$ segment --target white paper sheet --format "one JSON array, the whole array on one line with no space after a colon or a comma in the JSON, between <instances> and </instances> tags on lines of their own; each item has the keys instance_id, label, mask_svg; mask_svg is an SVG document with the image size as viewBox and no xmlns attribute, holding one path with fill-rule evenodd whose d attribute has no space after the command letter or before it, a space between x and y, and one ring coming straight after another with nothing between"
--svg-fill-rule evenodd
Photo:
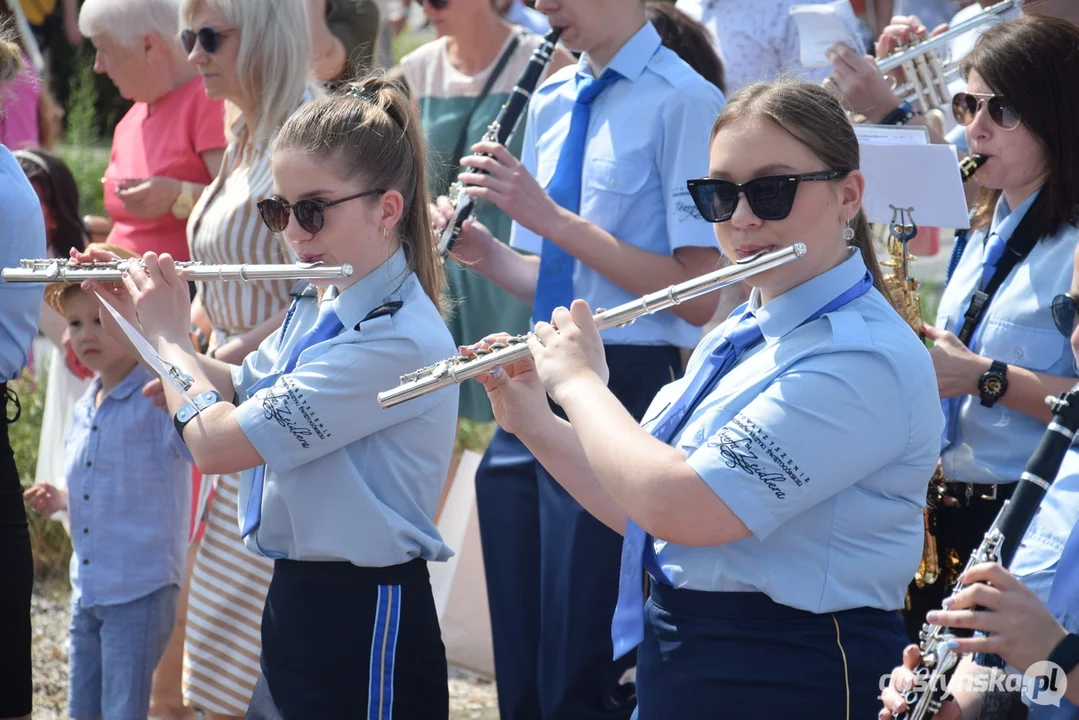
<instances>
[{"instance_id":1,"label":"white paper sheet","mask_svg":"<svg viewBox=\"0 0 1079 720\"><path fill-rule=\"evenodd\" d=\"M189 402L193 401L191 397L180 383L173 375L169 366L161 358L151 344L98 293L95 293L101 304L113 317L143 359L150 367L163 381L168 383Z\"/></svg>"},{"instance_id":2,"label":"white paper sheet","mask_svg":"<svg viewBox=\"0 0 1079 720\"><path fill-rule=\"evenodd\" d=\"M930 140L927 128L923 126L903 126L859 124L854 125L855 133L860 144L897 145L924 145L929 144Z\"/></svg>"},{"instance_id":3,"label":"white paper sheet","mask_svg":"<svg viewBox=\"0 0 1079 720\"><path fill-rule=\"evenodd\" d=\"M918 226L964 229L969 227L969 216L955 148L951 145L932 144L926 145L913 145L861 143L861 169L866 179L863 206L871 223L886 223L892 220L892 207L913 208L913 219Z\"/></svg>"},{"instance_id":4,"label":"white paper sheet","mask_svg":"<svg viewBox=\"0 0 1079 720\"><path fill-rule=\"evenodd\" d=\"M862 55L861 45L859 41L858 22L849 0L838 0L830 3L795 5L790 8L790 13L796 24L799 32L801 64L806 67L826 67L832 64L824 53L837 43L844 43Z\"/></svg>"}]
</instances>

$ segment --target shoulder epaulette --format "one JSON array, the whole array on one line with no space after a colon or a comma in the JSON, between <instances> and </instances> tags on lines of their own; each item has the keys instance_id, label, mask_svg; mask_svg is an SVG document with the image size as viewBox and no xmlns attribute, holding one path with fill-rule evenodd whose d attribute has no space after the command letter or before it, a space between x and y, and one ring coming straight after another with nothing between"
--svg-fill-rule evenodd
<instances>
[{"instance_id":1,"label":"shoulder epaulette","mask_svg":"<svg viewBox=\"0 0 1079 720\"><path fill-rule=\"evenodd\" d=\"M392 317L396 312L400 310L403 305L402 301L395 300L386 303L376 308L370 312L355 326L354 330L360 330L360 326L367 321L382 317Z\"/></svg>"}]
</instances>

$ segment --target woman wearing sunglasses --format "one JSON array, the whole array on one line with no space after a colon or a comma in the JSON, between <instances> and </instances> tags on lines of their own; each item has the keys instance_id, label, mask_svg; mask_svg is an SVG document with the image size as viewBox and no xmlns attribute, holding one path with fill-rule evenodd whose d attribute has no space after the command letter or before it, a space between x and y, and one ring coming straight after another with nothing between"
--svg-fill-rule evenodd
<instances>
[{"instance_id":1,"label":"woman wearing sunglasses","mask_svg":"<svg viewBox=\"0 0 1079 720\"><path fill-rule=\"evenodd\" d=\"M181 0L179 40L210 98L224 101L228 144L220 173L206 189L191 213L187 228L191 259L211 263L293 263L293 254L261 222L256 202L272 193L270 144L287 117L315 94L308 86L311 48L305 5L297 0ZM188 704L216 717L242 717L259 672L260 616L272 569L272 563L245 550L235 521L239 475L229 472L211 479L215 491L211 501L204 495L198 507L206 506L206 529L195 560L190 584L186 648L185 697ZM208 353L226 362L239 363L281 324L288 307L291 283L278 280L237 283L199 283L193 319L205 317L209 330Z\"/></svg>"},{"instance_id":2,"label":"woman wearing sunglasses","mask_svg":"<svg viewBox=\"0 0 1079 720\"><path fill-rule=\"evenodd\" d=\"M353 277L299 287L283 326L238 366L195 355L186 339L189 304L170 258L147 255L147 272L131 275L110 299L155 342L161 357L191 377L195 406L166 384L167 407L198 466L206 472L242 473L238 519L249 552L273 559L273 574L262 620L262 671L246 716L252 720L287 718L400 718L404 720L445 720L448 715L447 665L426 564L451 557L432 520L453 447L457 394L433 394L413 405L381 411L375 395L396 382L403 368L426 366L446 357L454 348L440 312L445 282L440 256L431 240L425 147L416 116L401 92L375 78L351 89L348 95L309 103L289 118L272 144L273 193L258 203L262 220L271 232L280 234L296 255L354 267Z\"/></svg>"},{"instance_id":3,"label":"woman wearing sunglasses","mask_svg":"<svg viewBox=\"0 0 1079 720\"><path fill-rule=\"evenodd\" d=\"M639 425L606 388L607 368L591 308L581 300L555 310L551 323L539 322L528 342L533 358L483 378L502 428L518 435L555 478L597 518L624 536L621 583L611 631L617 654L637 646L637 709L639 718L796 717L859 718L876 712L878 681L905 643L898 611L921 552L923 492L936 462L942 422L929 355L881 291L881 276L863 211L858 141L838 102L821 87L796 80L751 85L732 96L713 127L709 177L688 182L691 197L728 258L741 260L802 241L807 257L748 278L752 297L697 346L683 379L660 390ZM563 408L568 420L559 420L548 408L547 395ZM650 598L643 602L642 567L651 578Z\"/></svg>"},{"instance_id":4,"label":"woman wearing sunglasses","mask_svg":"<svg viewBox=\"0 0 1079 720\"><path fill-rule=\"evenodd\" d=\"M965 128L970 151L989 158L976 175L982 186L972 212L972 230L956 243L951 273L938 306L935 327L926 327L948 423L941 454L944 485L931 491L940 494L936 516L936 535L941 575L938 581L925 587L911 586L911 605L906 617L908 636L914 641L928 611L936 610L1013 488L1051 417L1044 398L1070 388L1077 376L1069 344L1070 328L1057 329L1053 309L1054 298L1068 291L1072 278L1071 261L1079 236L1075 225L1079 203L1079 144L1074 131L1079 122L1079 28L1065 20L1030 15L1000 25L985 32L962 63L968 89L952 102L956 118ZM1000 267L1002 282L992 280ZM1057 300L1058 315L1067 309Z\"/></svg>"}]
</instances>

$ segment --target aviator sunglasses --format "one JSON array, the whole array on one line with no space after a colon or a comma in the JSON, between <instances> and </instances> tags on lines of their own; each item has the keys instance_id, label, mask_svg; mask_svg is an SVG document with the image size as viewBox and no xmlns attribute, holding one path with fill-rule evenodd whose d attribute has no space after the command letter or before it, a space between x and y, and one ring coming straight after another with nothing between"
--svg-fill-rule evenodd
<instances>
[{"instance_id":1,"label":"aviator sunglasses","mask_svg":"<svg viewBox=\"0 0 1079 720\"><path fill-rule=\"evenodd\" d=\"M180 38L183 47L188 54L192 52L197 42L207 53L212 54L217 52L223 37L235 31L234 28L218 30L208 26L197 30L185 29L181 31Z\"/></svg>"},{"instance_id":2,"label":"aviator sunglasses","mask_svg":"<svg viewBox=\"0 0 1079 720\"><path fill-rule=\"evenodd\" d=\"M962 126L970 125L984 103L987 108L990 119L998 126L1005 130L1014 130L1020 123L1021 119L1018 113L1006 103L1003 97L995 95L964 92L960 92L953 97L952 104L953 115L957 123Z\"/></svg>"},{"instance_id":3,"label":"aviator sunglasses","mask_svg":"<svg viewBox=\"0 0 1079 720\"><path fill-rule=\"evenodd\" d=\"M1055 324L1058 330L1066 337L1070 337L1074 330L1077 314L1079 310L1079 302L1068 294L1062 294L1055 296L1051 303L1051 313Z\"/></svg>"},{"instance_id":4,"label":"aviator sunglasses","mask_svg":"<svg viewBox=\"0 0 1079 720\"><path fill-rule=\"evenodd\" d=\"M332 201L309 199L300 200L291 205L274 196L256 203L264 224L273 232L278 233L284 232L288 224L290 211L294 214L300 227L305 231L313 234L320 232L324 225L325 209L351 200L386 193L385 189L374 189Z\"/></svg>"},{"instance_id":5,"label":"aviator sunglasses","mask_svg":"<svg viewBox=\"0 0 1079 720\"><path fill-rule=\"evenodd\" d=\"M721 223L730 220L736 210L739 194L743 192L754 215L762 220L774 221L785 219L791 212L798 187L801 182L833 180L845 174L835 169L810 173L762 177L741 184L719 179L707 178L688 180L687 185L691 196L704 219L711 223Z\"/></svg>"}]
</instances>

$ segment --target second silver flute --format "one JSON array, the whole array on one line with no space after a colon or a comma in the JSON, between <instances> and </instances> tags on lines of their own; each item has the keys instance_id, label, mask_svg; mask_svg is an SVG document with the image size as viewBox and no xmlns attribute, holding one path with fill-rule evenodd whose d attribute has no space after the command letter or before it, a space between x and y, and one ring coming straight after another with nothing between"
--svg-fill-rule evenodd
<instances>
[{"instance_id":1,"label":"second silver flute","mask_svg":"<svg viewBox=\"0 0 1079 720\"><path fill-rule=\"evenodd\" d=\"M181 278L187 281L240 281L263 280L339 279L351 277L353 270L351 265L327 266L320 263L255 265L251 264L214 265L197 262L176 262L175 265ZM125 271L142 268L141 258L108 262L77 263L66 260L46 259L41 260L23 260L18 268L5 268L0 273L3 280L10 283L48 283L52 282L75 283L90 280L105 282L120 282Z\"/></svg>"},{"instance_id":2,"label":"second silver flute","mask_svg":"<svg viewBox=\"0 0 1079 720\"><path fill-rule=\"evenodd\" d=\"M801 243L796 243L790 247L755 257L650 294L610 310L601 310L593 317L600 330L626 325L642 315L654 313L805 256L807 247ZM473 358L455 356L401 377L401 384L396 388L380 393L377 397L380 406L384 409L464 381L528 356L530 352L523 336L517 336L504 343L497 343L486 353Z\"/></svg>"}]
</instances>

